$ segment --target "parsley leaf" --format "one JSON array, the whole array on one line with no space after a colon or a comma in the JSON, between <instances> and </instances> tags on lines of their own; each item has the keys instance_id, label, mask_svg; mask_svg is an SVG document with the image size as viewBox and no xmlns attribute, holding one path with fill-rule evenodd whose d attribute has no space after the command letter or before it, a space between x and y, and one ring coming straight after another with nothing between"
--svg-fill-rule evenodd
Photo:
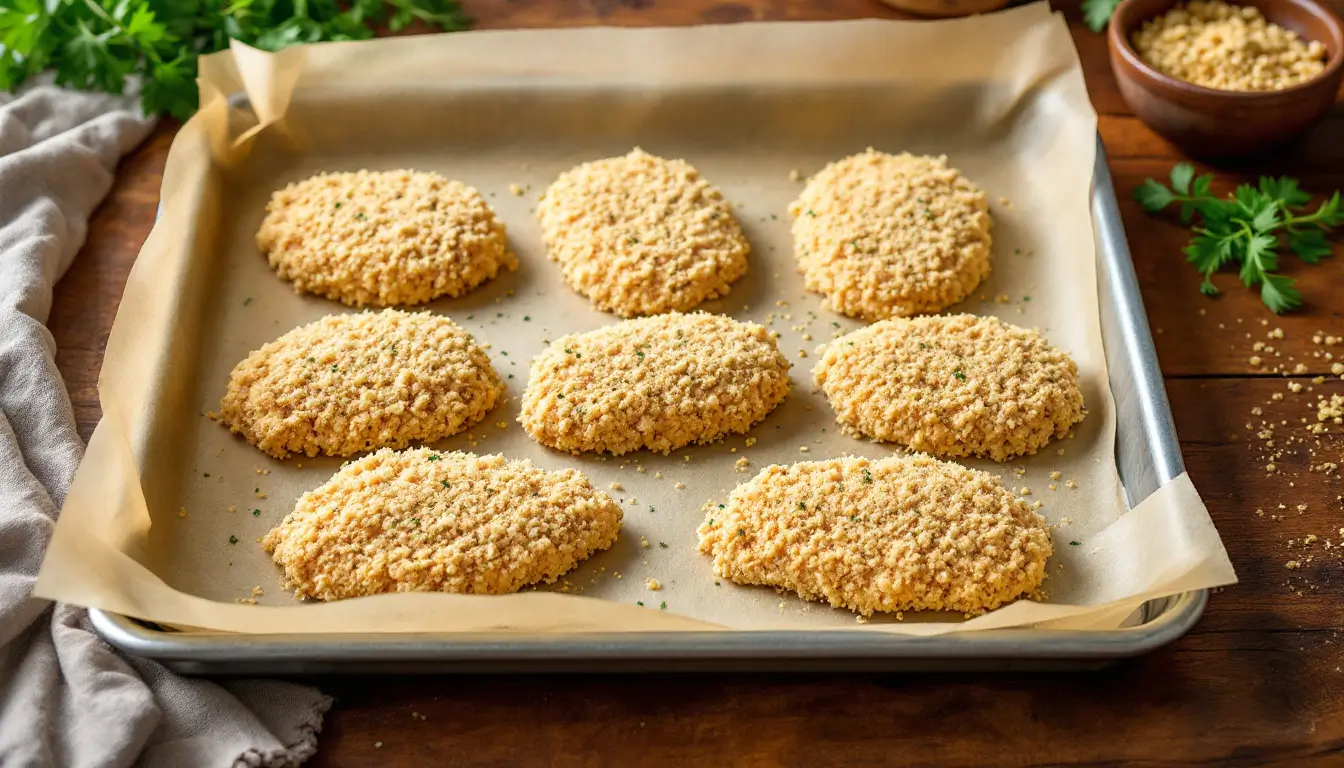
<instances>
[{"instance_id":1,"label":"parsley leaf","mask_svg":"<svg viewBox=\"0 0 1344 768\"><path fill-rule=\"evenodd\" d=\"M1264 304L1277 314L1298 308L1302 305L1302 294L1293 287L1294 280L1283 276L1266 274L1261 289L1261 297Z\"/></svg>"},{"instance_id":2,"label":"parsley leaf","mask_svg":"<svg viewBox=\"0 0 1344 768\"><path fill-rule=\"evenodd\" d=\"M181 119L189 117L199 105L196 78L198 56L228 48L231 38L270 51L301 43L365 39L373 36L373 26L383 22L395 32L414 21L448 32L467 28L471 22L454 0L143 0L0 0L0 91L14 91L30 77L53 68L57 85L122 94L132 77L140 82L141 107L148 113L167 113Z\"/></svg>"},{"instance_id":3,"label":"parsley leaf","mask_svg":"<svg viewBox=\"0 0 1344 768\"><path fill-rule=\"evenodd\" d=\"M1164 185L1151 179L1147 179L1135 190L1134 197L1145 210L1151 212L1160 210L1170 204L1175 198L1172 192Z\"/></svg>"},{"instance_id":4,"label":"parsley leaf","mask_svg":"<svg viewBox=\"0 0 1344 768\"><path fill-rule=\"evenodd\" d=\"M1202 275L1201 292L1212 297L1220 292L1211 280L1214 273L1236 264L1241 282L1248 288L1259 288L1263 304L1277 314L1302 307L1302 297L1291 278L1279 274L1281 245L1286 237L1288 250L1307 264L1317 264L1332 253L1326 234L1344 221L1337 191L1312 211L1307 210L1312 196L1300 189L1298 180L1288 177L1261 177L1257 185L1243 184L1225 199L1209 194L1214 175L1195 176L1192 164L1179 162L1170 173L1170 187L1148 178L1134 190L1134 197L1145 211L1156 212L1179 203L1182 222L1192 224L1197 213L1200 220L1191 227L1194 236L1183 250L1187 261Z\"/></svg>"},{"instance_id":5,"label":"parsley leaf","mask_svg":"<svg viewBox=\"0 0 1344 768\"><path fill-rule=\"evenodd\" d=\"M1083 0L1081 7L1086 25L1094 32L1100 32L1107 26L1114 11L1120 4L1121 0Z\"/></svg>"}]
</instances>

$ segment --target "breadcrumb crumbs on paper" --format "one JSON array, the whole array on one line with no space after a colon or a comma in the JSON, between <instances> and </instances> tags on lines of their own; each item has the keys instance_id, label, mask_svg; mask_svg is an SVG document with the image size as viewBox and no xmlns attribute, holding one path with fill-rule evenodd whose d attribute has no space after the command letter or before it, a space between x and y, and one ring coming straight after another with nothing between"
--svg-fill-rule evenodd
<instances>
[{"instance_id":1,"label":"breadcrumb crumbs on paper","mask_svg":"<svg viewBox=\"0 0 1344 768\"><path fill-rule=\"evenodd\" d=\"M1020 328L991 317L954 315L880 321L831 342L813 370L814 379L830 403L838 422L867 436L941 456L983 456L999 461L1034 453L1053 439L1063 438L1086 415L1075 362L1069 356L1048 343L1037 331Z\"/></svg>"},{"instance_id":2,"label":"breadcrumb crumbs on paper","mask_svg":"<svg viewBox=\"0 0 1344 768\"><path fill-rule=\"evenodd\" d=\"M178 517L184 519L188 516L186 511L184 507L181 507L178 512Z\"/></svg>"},{"instance_id":3,"label":"breadcrumb crumbs on paper","mask_svg":"<svg viewBox=\"0 0 1344 768\"><path fill-rule=\"evenodd\" d=\"M273 195L256 239L258 246L281 278L292 282L295 289L359 307L419 304L441 296L460 297L504 270L515 270L519 264L507 244L505 226L473 188L433 173L402 170L375 172L364 170L353 173L325 173L287 186Z\"/></svg>"},{"instance_id":4,"label":"breadcrumb crumbs on paper","mask_svg":"<svg viewBox=\"0 0 1344 768\"><path fill-rule=\"evenodd\" d=\"M990 272L991 224L987 195L948 165L946 157L892 155L871 149L830 164L813 177L790 208L796 258L808 289L825 295L827 307L848 316L872 320L938 311L967 297Z\"/></svg>"},{"instance_id":5,"label":"breadcrumb crumbs on paper","mask_svg":"<svg viewBox=\"0 0 1344 768\"><path fill-rule=\"evenodd\" d=\"M662 589L661 583L657 579L651 578L647 578L645 584L646 588L651 591L658 591Z\"/></svg>"},{"instance_id":6,"label":"breadcrumb crumbs on paper","mask_svg":"<svg viewBox=\"0 0 1344 768\"><path fill-rule=\"evenodd\" d=\"M669 314L630 320L557 340L533 360L518 419L529 434L543 445L572 452L592 451L618 454L645 448L666 454L688 444L713 442L730 433L744 433L777 406L789 392L789 363L761 326L707 313Z\"/></svg>"},{"instance_id":7,"label":"breadcrumb crumbs on paper","mask_svg":"<svg viewBox=\"0 0 1344 768\"><path fill-rule=\"evenodd\" d=\"M507 190L514 196L522 197L526 193L523 187L515 183L510 183Z\"/></svg>"},{"instance_id":8,"label":"breadcrumb crumbs on paper","mask_svg":"<svg viewBox=\"0 0 1344 768\"><path fill-rule=\"evenodd\" d=\"M483 419L502 399L505 389L485 354L468 333L447 318L422 313L388 310L330 316L296 329L254 351L233 369L220 409L220 423L277 459L297 454L343 456L382 447L402 447L413 441L433 441L458 433Z\"/></svg>"},{"instance_id":9,"label":"breadcrumb crumbs on paper","mask_svg":"<svg viewBox=\"0 0 1344 768\"><path fill-rule=\"evenodd\" d=\"M867 615L877 611L948 610L976 613L992 609L1035 590L1041 583L1052 547L1046 521L989 474L922 456L900 456L874 461L858 457L770 466L731 493L725 509L711 509L698 530L700 552L712 556L714 574L739 583L783 587L807 599L823 601Z\"/></svg>"},{"instance_id":10,"label":"breadcrumb crumbs on paper","mask_svg":"<svg viewBox=\"0 0 1344 768\"><path fill-rule=\"evenodd\" d=\"M600 309L628 317L690 310L705 301L727 295L731 284L745 274L750 247L728 201L686 161L660 158L636 148L626 155L582 164L561 175L548 189L536 211L549 257L559 263L566 283Z\"/></svg>"},{"instance_id":11,"label":"breadcrumb crumbs on paper","mask_svg":"<svg viewBox=\"0 0 1344 768\"><path fill-rule=\"evenodd\" d=\"M682 482L678 481L678 482L674 483L674 489L681 490L685 489L686 485Z\"/></svg>"},{"instance_id":12,"label":"breadcrumb crumbs on paper","mask_svg":"<svg viewBox=\"0 0 1344 768\"><path fill-rule=\"evenodd\" d=\"M487 594L511 593L528 584L550 583L595 552L610 547L616 539L623 515L618 505L574 469L547 472L526 461L510 461L499 455L479 456L420 448L402 451L385 449L345 464L329 481L300 497L293 512L263 538L263 547L282 568L297 597L328 600L391 592L428 591Z\"/></svg>"}]
</instances>

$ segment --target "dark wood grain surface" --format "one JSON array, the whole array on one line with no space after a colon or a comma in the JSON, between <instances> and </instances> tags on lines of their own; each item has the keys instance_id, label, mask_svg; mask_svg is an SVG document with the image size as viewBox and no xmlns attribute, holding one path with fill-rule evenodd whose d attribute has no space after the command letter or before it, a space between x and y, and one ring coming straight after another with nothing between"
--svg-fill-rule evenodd
<instances>
[{"instance_id":1,"label":"dark wood grain surface","mask_svg":"<svg viewBox=\"0 0 1344 768\"><path fill-rule=\"evenodd\" d=\"M1205 299L1179 251L1187 236L1174 222L1144 215L1125 193L1147 176L1163 176L1180 154L1128 114L1109 71L1104 40L1081 27L1075 7L1066 5L1103 135L1189 471L1207 503L1241 577L1241 584L1214 594L1203 621L1188 636L1148 656L1097 674L952 676L808 675L547 676L329 678L318 682L339 699L328 719L315 766L517 765L539 766L1010 765L1344 765L1344 549L1325 550L1321 542L1344 540L1344 483L1307 468L1308 464L1344 461L1344 440L1327 434L1309 456L1306 444L1291 444L1272 475L1265 470L1269 449L1255 435L1262 421L1282 422L1279 439L1301 426L1315 394L1344 392L1315 333L1344 335L1344 262L1287 271L1300 278L1309 309L1276 319L1228 274L1221 299ZM177 126L168 122L122 164L114 190L94 218L88 243L58 288L50 324L81 432L87 438L99 416L96 381L106 339L131 264L152 223L166 153ZM718 23L758 20L900 17L874 0L487 0L467 4L481 28ZM1226 187L1262 172L1292 173L1316 191L1344 187L1344 114L1337 108L1328 121L1291 148L1217 167ZM1293 394L1267 365L1306 366L1290 379L1316 391ZM1318 535L1308 562L1301 540ZM1251 349L1257 339L1274 347L1272 354ZM1344 340L1330 353L1344 359ZM1277 327L1284 338L1265 338Z\"/></svg>"}]
</instances>

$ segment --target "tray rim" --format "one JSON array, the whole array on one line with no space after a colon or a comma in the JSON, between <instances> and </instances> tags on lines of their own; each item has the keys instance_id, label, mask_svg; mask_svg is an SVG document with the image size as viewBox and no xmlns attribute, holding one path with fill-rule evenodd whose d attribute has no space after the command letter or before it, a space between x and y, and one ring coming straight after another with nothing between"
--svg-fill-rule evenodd
<instances>
[{"instance_id":1,"label":"tray rim","mask_svg":"<svg viewBox=\"0 0 1344 768\"><path fill-rule=\"evenodd\" d=\"M166 631L124 615L89 608L91 625L104 640L123 652L158 660L180 671L207 672L240 664L292 669L324 663L401 664L419 662L511 667L515 670L562 670L586 662L636 662L652 669L673 661L728 662L749 660L771 662L843 660L864 662L988 660L1085 660L1106 662L1142 655L1182 637L1201 618L1208 601L1208 590L1196 590L1144 602L1139 624L1111 630L1002 629L928 637L841 630L716 631L665 633L591 633L519 635L515 633L356 633L241 635L231 633ZM1098 243L1099 280L1106 280L1124 341L1114 353L1127 355L1136 398L1143 413L1145 448L1151 452L1159 486L1184 473L1184 465L1100 134L1097 135L1091 206Z\"/></svg>"}]
</instances>

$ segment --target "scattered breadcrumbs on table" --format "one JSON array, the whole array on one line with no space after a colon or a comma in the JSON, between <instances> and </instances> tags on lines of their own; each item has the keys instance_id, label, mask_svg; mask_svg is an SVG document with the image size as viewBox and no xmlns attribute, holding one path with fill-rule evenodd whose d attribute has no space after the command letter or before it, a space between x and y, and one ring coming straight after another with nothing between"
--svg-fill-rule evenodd
<instances>
[{"instance_id":1,"label":"scattered breadcrumbs on table","mask_svg":"<svg viewBox=\"0 0 1344 768\"><path fill-rule=\"evenodd\" d=\"M1275 478L1286 495L1294 492L1301 481L1313 477L1314 483L1337 485L1340 481L1339 465L1344 459L1343 431L1333 429L1344 423L1344 393L1323 391L1327 385L1335 385L1334 379L1318 374L1308 379L1286 381L1286 391L1273 391L1262 405L1253 406L1243 428L1251 437L1252 459L1263 465L1266 474ZM1328 557L1336 561L1344 559L1344 529L1340 530L1338 539L1311 533L1286 539L1285 546L1291 556L1282 564L1290 573L1283 585L1297 597L1321 588L1328 576L1318 565ZM1294 356L1245 334L1253 349L1269 358L1259 372L1307 377L1312 366L1329 365L1332 377L1344 375L1344 364L1335 361L1334 346L1344 344L1344 336L1337 337L1319 330L1310 335L1312 365L1297 361ZM1257 516L1281 523L1291 513L1306 520L1313 518L1306 503L1291 505L1279 502L1268 513L1264 507L1254 510ZM1305 405L1305 414L1284 418L1289 403ZM1265 333L1268 340L1283 340L1287 336L1280 327ZM1327 510L1332 527L1335 510ZM1344 501L1344 495L1334 494L1335 502Z\"/></svg>"}]
</instances>

